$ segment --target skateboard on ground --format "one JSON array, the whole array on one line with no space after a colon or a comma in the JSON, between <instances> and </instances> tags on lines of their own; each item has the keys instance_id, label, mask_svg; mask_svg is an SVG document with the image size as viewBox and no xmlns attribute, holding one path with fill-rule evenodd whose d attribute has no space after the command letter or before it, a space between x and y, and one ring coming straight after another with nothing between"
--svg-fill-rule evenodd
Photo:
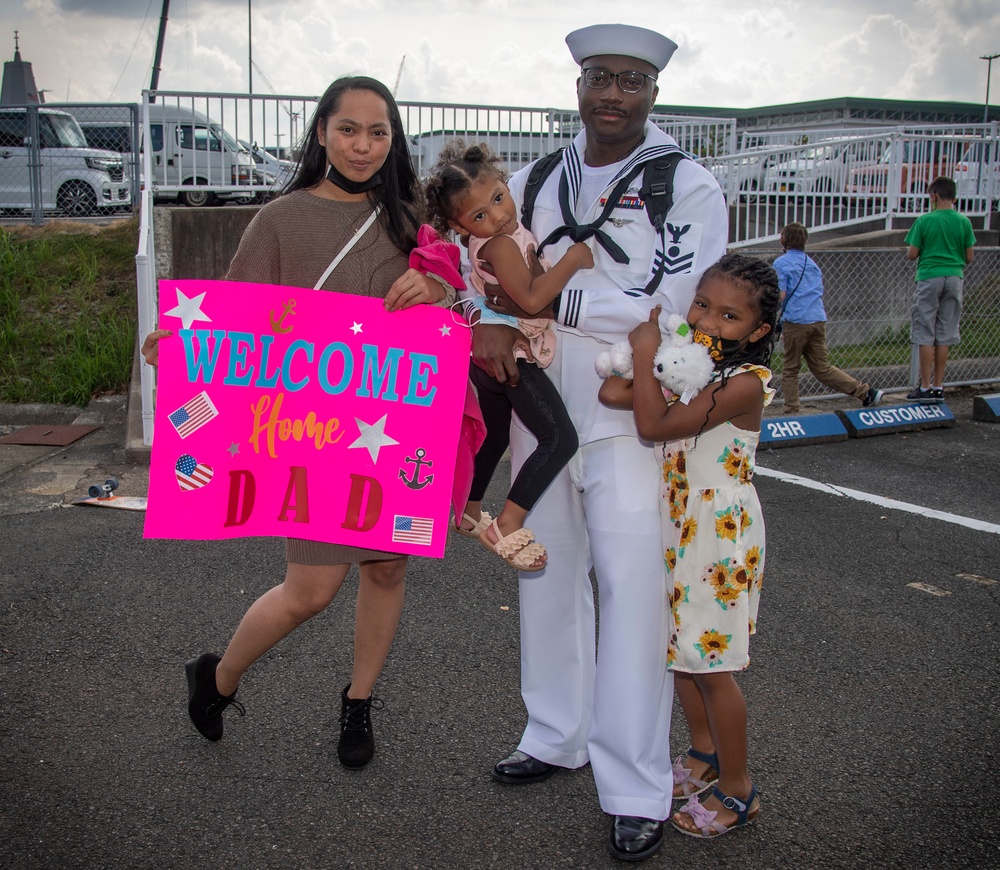
<instances>
[{"instance_id":1,"label":"skateboard on ground","mask_svg":"<svg viewBox=\"0 0 1000 870\"><path fill-rule=\"evenodd\" d=\"M118 496L114 494L120 484L115 478L109 478L102 484L91 485L88 489L88 497L72 501L76 505L90 505L140 511L147 509L147 498L141 497Z\"/></svg>"}]
</instances>

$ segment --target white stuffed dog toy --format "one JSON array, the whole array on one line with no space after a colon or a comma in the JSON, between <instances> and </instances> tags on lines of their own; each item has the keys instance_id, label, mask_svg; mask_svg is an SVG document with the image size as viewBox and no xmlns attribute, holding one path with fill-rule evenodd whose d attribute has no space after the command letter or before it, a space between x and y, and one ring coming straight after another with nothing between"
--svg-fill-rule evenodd
<instances>
[{"instance_id":1,"label":"white stuffed dog toy","mask_svg":"<svg viewBox=\"0 0 1000 870\"><path fill-rule=\"evenodd\" d=\"M661 343L654 359L654 374L664 388L680 398L682 402L687 402L709 383L715 368L707 347L693 342L692 330L682 315L670 314L664 327L661 323ZM602 379L613 375L631 380L634 374L631 347L627 339L615 343L609 349L600 352L595 361L596 370Z\"/></svg>"}]
</instances>

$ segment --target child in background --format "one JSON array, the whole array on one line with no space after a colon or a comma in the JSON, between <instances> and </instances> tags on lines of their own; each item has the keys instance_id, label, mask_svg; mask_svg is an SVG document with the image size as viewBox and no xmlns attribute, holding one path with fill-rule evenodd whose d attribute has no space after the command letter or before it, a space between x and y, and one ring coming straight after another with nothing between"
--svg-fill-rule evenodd
<instances>
[{"instance_id":1,"label":"child in background","mask_svg":"<svg viewBox=\"0 0 1000 870\"><path fill-rule=\"evenodd\" d=\"M800 412L799 387L799 371L803 357L812 376L832 390L858 398L866 408L882 401L884 393L872 385L858 380L830 363L828 357L823 275L815 261L804 252L809 233L801 222L792 222L781 230L780 241L785 253L773 262L782 295L782 337L785 351L781 380L785 414L796 414Z\"/></svg>"},{"instance_id":2,"label":"child in background","mask_svg":"<svg viewBox=\"0 0 1000 870\"><path fill-rule=\"evenodd\" d=\"M917 260L916 281L911 321L911 343L918 346L919 382L906 398L923 404L939 404L943 402L943 379L950 346L959 342L964 269L974 257L975 235L969 219L954 209L957 192L954 179L942 176L935 179L927 188L932 210L918 217L905 238L908 259Z\"/></svg>"},{"instance_id":3,"label":"child in background","mask_svg":"<svg viewBox=\"0 0 1000 870\"><path fill-rule=\"evenodd\" d=\"M486 307L485 285L498 284L511 300L534 319L505 318L501 321L517 326L529 340L535 365L523 358L518 360L519 382L516 387L500 383L473 364L469 375L475 386L488 433L476 457L474 477L468 503L455 531L477 539L511 566L530 573L545 568L545 550L523 526L527 514L542 493L578 449L577 433L551 380L540 370L552 360L555 338L550 319L538 319L579 269L594 267L592 253L585 243L574 244L557 264L539 275L529 266L528 251L537 241L520 223L497 156L485 144L466 147L462 140L454 140L443 148L425 190L435 228L444 234L454 230L468 247L480 319L500 318ZM538 446L519 471L501 513L494 519L481 509L482 497L508 444L512 410L537 439Z\"/></svg>"},{"instance_id":4,"label":"child in background","mask_svg":"<svg viewBox=\"0 0 1000 870\"><path fill-rule=\"evenodd\" d=\"M742 254L729 254L704 273L687 316L696 340L708 346L717 367L712 381L688 403L669 401L653 374L653 359L661 340L656 310L628 336L633 348L634 382L608 378L602 386L601 401L613 407L632 407L640 437L653 441L661 470L661 514L665 564L672 577L671 604L675 625L666 654L691 737L691 748L674 763L675 799L688 801L671 819L672 826L685 835L709 839L753 821L761 805L747 771L746 705L733 673L748 666L750 635L754 633L764 565L764 528L760 504L752 480L763 409L771 399L769 363L780 302L777 275L764 261ZM696 795L711 789L703 803Z\"/></svg>"}]
</instances>

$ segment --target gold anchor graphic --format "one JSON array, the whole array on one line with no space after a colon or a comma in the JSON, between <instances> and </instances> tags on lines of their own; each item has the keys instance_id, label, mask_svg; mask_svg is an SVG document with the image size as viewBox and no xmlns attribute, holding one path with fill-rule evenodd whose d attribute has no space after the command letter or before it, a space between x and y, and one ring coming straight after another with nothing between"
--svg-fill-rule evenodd
<instances>
[{"instance_id":1,"label":"gold anchor graphic","mask_svg":"<svg viewBox=\"0 0 1000 870\"><path fill-rule=\"evenodd\" d=\"M405 457L404 462L412 463L416 466L413 471L412 477L408 478L404 470L400 469L398 473L400 479L411 489L420 489L426 486L432 482L434 478L433 473L421 480L420 475L421 468L426 465L429 469L433 464L433 461L424 461L424 457L426 453L425 449L419 448L415 452L417 458Z\"/></svg>"},{"instance_id":2,"label":"gold anchor graphic","mask_svg":"<svg viewBox=\"0 0 1000 870\"><path fill-rule=\"evenodd\" d=\"M284 310L276 321L274 312L270 311L270 324L273 330L278 333L287 333L292 330L292 326L283 326L284 321L287 316L294 313L293 309L295 308L297 302L293 299L289 299L284 306Z\"/></svg>"}]
</instances>

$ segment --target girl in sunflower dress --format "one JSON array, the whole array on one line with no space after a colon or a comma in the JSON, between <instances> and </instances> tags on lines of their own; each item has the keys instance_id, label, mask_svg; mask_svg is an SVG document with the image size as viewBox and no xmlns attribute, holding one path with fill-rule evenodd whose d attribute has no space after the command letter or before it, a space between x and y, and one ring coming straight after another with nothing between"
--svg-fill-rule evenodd
<instances>
[{"instance_id":1,"label":"girl in sunflower dress","mask_svg":"<svg viewBox=\"0 0 1000 870\"><path fill-rule=\"evenodd\" d=\"M687 317L696 341L707 345L717 366L711 382L687 404L664 392L653 374L653 360L662 337L657 324L658 308L630 334L635 372L633 384L609 378L602 387L601 401L615 407L632 407L640 437L655 442L655 453L660 469L661 523L674 627L666 654L691 736L691 748L674 763L674 798L688 801L670 820L682 834L709 839L754 820L761 805L747 770L746 705L734 673L749 665L749 636L754 633L764 564L764 526L760 504L752 480L763 409L773 397L768 369L779 307L777 274L764 261L741 254L729 254L707 270L701 279ZM710 790L704 801L697 795Z\"/></svg>"}]
</instances>

